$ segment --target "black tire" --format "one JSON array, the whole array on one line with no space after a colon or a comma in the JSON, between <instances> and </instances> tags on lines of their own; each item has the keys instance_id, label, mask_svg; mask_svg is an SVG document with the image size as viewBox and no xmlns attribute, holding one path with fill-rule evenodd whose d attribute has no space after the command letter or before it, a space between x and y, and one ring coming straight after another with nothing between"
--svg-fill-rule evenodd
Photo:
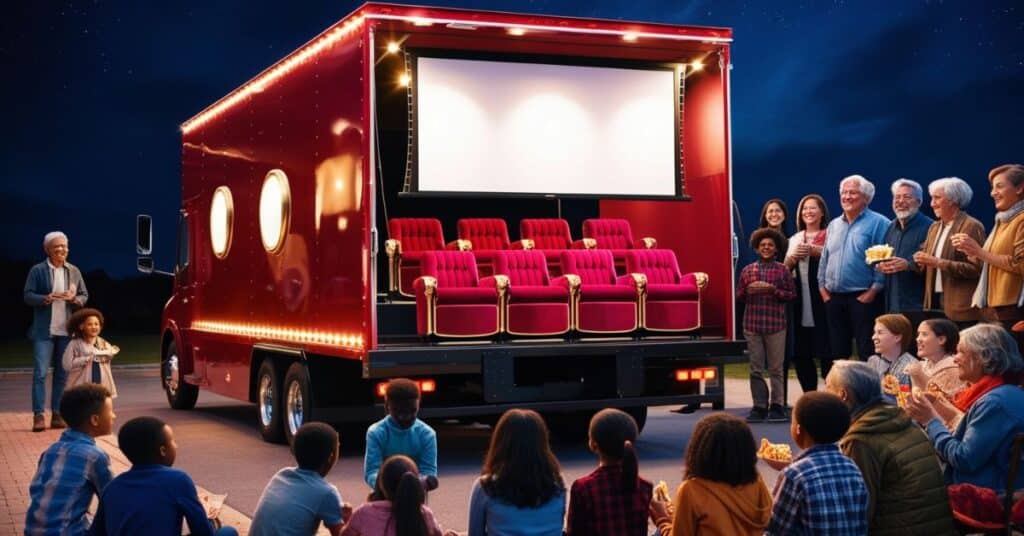
<instances>
[{"instance_id":1,"label":"black tire","mask_svg":"<svg viewBox=\"0 0 1024 536\"><path fill-rule=\"evenodd\" d=\"M282 390L281 414L284 436L289 446L293 443L295 435L301 425L312 421L312 411L313 407L308 370L304 362L296 362L291 364L286 372Z\"/></svg>"},{"instance_id":2,"label":"black tire","mask_svg":"<svg viewBox=\"0 0 1024 536\"><path fill-rule=\"evenodd\" d=\"M549 430L549 435L554 442L568 444L588 441L589 423L595 412L590 410L580 410L567 412L547 413L542 414Z\"/></svg>"},{"instance_id":3,"label":"black tire","mask_svg":"<svg viewBox=\"0 0 1024 536\"><path fill-rule=\"evenodd\" d=\"M632 416L636 423L638 430L638 436L643 430L646 423L648 412L647 406L636 406L630 407L623 408L623 411Z\"/></svg>"},{"instance_id":4,"label":"black tire","mask_svg":"<svg viewBox=\"0 0 1024 536\"><path fill-rule=\"evenodd\" d=\"M724 399L722 400L717 400L712 402L712 409L716 411L720 411L724 410L725 406L725 404Z\"/></svg>"},{"instance_id":5,"label":"black tire","mask_svg":"<svg viewBox=\"0 0 1024 536\"><path fill-rule=\"evenodd\" d=\"M282 412L281 380L274 365L273 360L268 358L261 363L256 379L257 424L259 425L260 433L265 441L279 443L284 440Z\"/></svg>"},{"instance_id":6,"label":"black tire","mask_svg":"<svg viewBox=\"0 0 1024 536\"><path fill-rule=\"evenodd\" d=\"M161 362L161 382L169 405L172 409L181 410L188 410L193 409L197 401L199 390L198 386L185 382L180 372L180 361L176 349L176 344L172 341L165 350Z\"/></svg>"}]
</instances>

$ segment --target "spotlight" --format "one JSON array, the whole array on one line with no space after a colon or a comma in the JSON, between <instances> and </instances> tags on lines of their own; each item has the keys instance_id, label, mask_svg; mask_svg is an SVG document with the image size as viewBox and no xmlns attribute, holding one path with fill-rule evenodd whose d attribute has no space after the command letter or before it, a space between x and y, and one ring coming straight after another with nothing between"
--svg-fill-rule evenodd
<instances>
[{"instance_id":1,"label":"spotlight","mask_svg":"<svg viewBox=\"0 0 1024 536\"><path fill-rule=\"evenodd\" d=\"M397 53L400 49L400 45L396 42L392 42L394 41L388 43L386 49L387 53L392 54Z\"/></svg>"},{"instance_id":2,"label":"spotlight","mask_svg":"<svg viewBox=\"0 0 1024 536\"><path fill-rule=\"evenodd\" d=\"M698 59L690 63L690 66L693 71L699 71L703 69L704 65L702 61Z\"/></svg>"},{"instance_id":3,"label":"spotlight","mask_svg":"<svg viewBox=\"0 0 1024 536\"><path fill-rule=\"evenodd\" d=\"M408 87L411 81L411 76L407 74L402 74L399 78L399 85L403 87Z\"/></svg>"}]
</instances>

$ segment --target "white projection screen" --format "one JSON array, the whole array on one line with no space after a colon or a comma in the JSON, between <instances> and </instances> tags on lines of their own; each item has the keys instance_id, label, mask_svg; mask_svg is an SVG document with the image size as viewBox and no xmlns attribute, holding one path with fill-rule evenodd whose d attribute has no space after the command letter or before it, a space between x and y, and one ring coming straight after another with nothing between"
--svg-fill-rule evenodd
<instances>
[{"instance_id":1,"label":"white projection screen","mask_svg":"<svg viewBox=\"0 0 1024 536\"><path fill-rule=\"evenodd\" d=\"M642 69L456 59L418 56L415 73L417 170L416 185L417 192L531 195L677 197L681 195L678 174L678 145L676 115L676 77L672 69Z\"/></svg>"}]
</instances>

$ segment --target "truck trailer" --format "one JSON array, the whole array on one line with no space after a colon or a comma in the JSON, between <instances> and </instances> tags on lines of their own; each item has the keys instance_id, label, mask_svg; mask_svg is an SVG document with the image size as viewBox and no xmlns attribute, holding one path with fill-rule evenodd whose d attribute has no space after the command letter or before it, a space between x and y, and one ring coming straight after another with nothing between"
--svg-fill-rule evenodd
<instances>
[{"instance_id":1,"label":"truck trailer","mask_svg":"<svg viewBox=\"0 0 1024 536\"><path fill-rule=\"evenodd\" d=\"M417 380L423 394L420 417L487 420L512 407L537 409L560 431L585 429L589 414L604 407L622 407L643 426L648 405L707 403L724 407L723 364L743 360L745 345L736 339L733 319L735 251L732 229L729 112L729 55L732 33L729 29L368 3L182 124L182 195L172 296L164 308L161 329L161 383L172 408L191 409L201 389L256 404L260 432L267 441L289 441L303 422L366 423L383 415L383 386L392 377ZM139 216L139 270L152 273L150 217Z\"/></svg>"}]
</instances>

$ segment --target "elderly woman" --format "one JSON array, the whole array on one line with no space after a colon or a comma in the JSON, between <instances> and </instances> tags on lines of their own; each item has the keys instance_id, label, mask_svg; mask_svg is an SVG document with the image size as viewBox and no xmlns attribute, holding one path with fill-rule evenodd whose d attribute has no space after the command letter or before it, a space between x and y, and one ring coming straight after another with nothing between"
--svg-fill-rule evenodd
<instances>
[{"instance_id":1,"label":"elderly woman","mask_svg":"<svg viewBox=\"0 0 1024 536\"><path fill-rule=\"evenodd\" d=\"M905 370L911 377L912 385L917 389L931 391L950 401L954 399L965 386L964 382L959 377L959 371L953 357L959 340L959 331L955 323L948 319L936 318L923 321L918 327L917 344L917 356L923 360L908 365Z\"/></svg>"},{"instance_id":2,"label":"elderly woman","mask_svg":"<svg viewBox=\"0 0 1024 536\"><path fill-rule=\"evenodd\" d=\"M971 257L953 246L952 237L962 234L972 239L976 244L984 241L984 227L979 221L963 212L973 197L973 191L965 181L955 176L932 181L928 187L931 200L931 207L938 221L931 225L921 250L914 254L913 260L925 274L924 309L939 309L962 330L978 321L979 310L971 307L971 300L980 275L981 261L975 257Z\"/></svg>"},{"instance_id":3,"label":"elderly woman","mask_svg":"<svg viewBox=\"0 0 1024 536\"><path fill-rule=\"evenodd\" d=\"M828 209L823 198L816 194L809 194L801 199L796 210L798 232L790 238L784 264L794 272L799 298L795 304L793 357L799 382L804 392L817 390L817 371L814 358L824 359L830 357L830 352L824 302L818 288L818 270L821 253L826 241L825 227L830 219Z\"/></svg>"},{"instance_id":4,"label":"elderly woman","mask_svg":"<svg viewBox=\"0 0 1024 536\"><path fill-rule=\"evenodd\" d=\"M993 324L979 324L961 332L955 360L959 370L960 379L969 385L953 401L955 408L965 414L952 434L943 423L936 405L943 405L941 399L926 392L911 395L908 400L907 411L912 418L923 425L938 454L946 463L946 479L951 484L967 483L994 489L1004 489L1009 471L1010 453L1015 434L1024 432L1024 389L1004 383L1004 374L1022 369L1021 357L1015 340L1003 327ZM1019 471L1013 488L1024 488L1024 471Z\"/></svg>"},{"instance_id":5,"label":"elderly woman","mask_svg":"<svg viewBox=\"0 0 1024 536\"><path fill-rule=\"evenodd\" d=\"M951 240L956 249L982 262L979 282L972 298L972 305L984 309L983 316L990 319L996 319L1008 329L1023 318L1019 306L1024 298L1024 165L1013 164L996 167L989 174L991 193L997 211L995 224L984 245L979 245L978 241L965 233L954 234ZM1018 344L1022 341L1018 335Z\"/></svg>"},{"instance_id":6,"label":"elderly woman","mask_svg":"<svg viewBox=\"0 0 1024 536\"><path fill-rule=\"evenodd\" d=\"M913 342L913 330L910 320L900 314L886 314L879 316L876 320L872 340L876 354L871 356L867 361L868 365L879 374L880 379L890 375L896 376L901 384L910 385L910 378L905 369L917 360L909 351Z\"/></svg>"}]
</instances>

